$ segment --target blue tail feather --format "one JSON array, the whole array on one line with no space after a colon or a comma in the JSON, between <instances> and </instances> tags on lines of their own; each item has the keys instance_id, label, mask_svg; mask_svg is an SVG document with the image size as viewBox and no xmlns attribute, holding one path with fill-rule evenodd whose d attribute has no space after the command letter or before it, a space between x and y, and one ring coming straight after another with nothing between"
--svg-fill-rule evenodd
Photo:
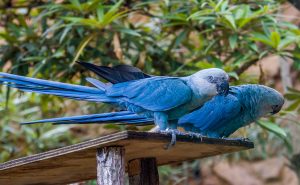
<instances>
[{"instance_id":1,"label":"blue tail feather","mask_svg":"<svg viewBox=\"0 0 300 185\"><path fill-rule=\"evenodd\" d=\"M100 102L115 103L116 101L115 99L107 97L104 90L93 87L89 87L77 85L68 84L64 83L38 79L26 77L5 73L0 73L0 83L2 84L28 92L34 92L44 94L50 94L69 98L78 100L82 100Z\"/></svg>"},{"instance_id":2,"label":"blue tail feather","mask_svg":"<svg viewBox=\"0 0 300 185\"><path fill-rule=\"evenodd\" d=\"M95 114L78 116L74 116L58 118L53 118L47 119L20 123L23 124L29 124L44 123L65 124L81 124L96 123L101 124L109 122L115 122L133 124L137 124L146 125L153 121L153 119L149 118L144 118L146 117L127 111L123 111L119 112L105 113L99 114Z\"/></svg>"}]
</instances>

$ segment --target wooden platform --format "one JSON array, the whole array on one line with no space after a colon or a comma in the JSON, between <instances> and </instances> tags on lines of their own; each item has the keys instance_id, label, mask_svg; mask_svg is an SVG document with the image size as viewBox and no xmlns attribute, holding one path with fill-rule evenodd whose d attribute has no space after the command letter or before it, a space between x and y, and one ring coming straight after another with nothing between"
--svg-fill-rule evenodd
<instances>
[{"instance_id":1,"label":"wooden platform","mask_svg":"<svg viewBox=\"0 0 300 185\"><path fill-rule=\"evenodd\" d=\"M64 184L83 181L96 178L96 149L107 146L125 146L125 159L126 163L130 160L139 158L152 157L156 157L158 165L170 164L195 159L249 149L255 147L251 141L236 140L216 139L204 137L202 139L185 136L177 136L177 142L175 146L169 150L165 150L164 146L170 142L171 136L166 134L150 133L146 132L124 131L80 143L38 154L10 161L0 164L0 184L6 185L45 184Z\"/></svg>"}]
</instances>

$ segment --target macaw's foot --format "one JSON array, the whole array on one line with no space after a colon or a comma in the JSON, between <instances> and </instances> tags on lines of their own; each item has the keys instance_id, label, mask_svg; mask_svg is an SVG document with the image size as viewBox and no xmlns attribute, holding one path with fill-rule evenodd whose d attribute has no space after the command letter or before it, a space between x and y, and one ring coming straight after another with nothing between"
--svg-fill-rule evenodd
<instances>
[{"instance_id":1,"label":"macaw's foot","mask_svg":"<svg viewBox=\"0 0 300 185\"><path fill-rule=\"evenodd\" d=\"M174 129L168 129L164 130L160 130L159 132L165 134L171 134L172 137L171 138L170 144L169 142L165 147L165 149L169 149L175 145L176 143L176 135L186 135L186 133L182 132L178 131L180 130Z\"/></svg>"},{"instance_id":2,"label":"macaw's foot","mask_svg":"<svg viewBox=\"0 0 300 185\"><path fill-rule=\"evenodd\" d=\"M234 141L244 141L249 142L252 141L248 138L239 137L237 138L227 138L223 137L222 139L224 139Z\"/></svg>"},{"instance_id":3,"label":"macaw's foot","mask_svg":"<svg viewBox=\"0 0 300 185\"><path fill-rule=\"evenodd\" d=\"M185 134L189 136L191 136L189 137L201 139L202 142L202 138L205 137L207 137L199 133L191 132L190 131Z\"/></svg>"}]
</instances>

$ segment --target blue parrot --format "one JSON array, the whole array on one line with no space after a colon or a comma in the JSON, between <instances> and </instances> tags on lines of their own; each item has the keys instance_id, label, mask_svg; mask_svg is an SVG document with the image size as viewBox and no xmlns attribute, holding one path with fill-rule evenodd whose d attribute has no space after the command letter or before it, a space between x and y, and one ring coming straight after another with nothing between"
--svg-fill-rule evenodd
<instances>
[{"instance_id":1,"label":"blue parrot","mask_svg":"<svg viewBox=\"0 0 300 185\"><path fill-rule=\"evenodd\" d=\"M171 122L177 119L202 105L214 96L218 94L227 94L229 86L228 82L229 78L226 72L220 69L214 68L199 71L192 75L185 77L178 77L156 76L149 78L145 74L142 79L124 82L111 85L103 83L93 78L86 79L97 88L88 87L32 78L4 73L0 73L0 83L29 92L35 92L45 94L50 94L80 100L109 103L116 105L124 109L143 117L153 119L154 123L159 126L159 130L165 131L168 128L177 128L177 122Z\"/></svg>"},{"instance_id":2,"label":"blue parrot","mask_svg":"<svg viewBox=\"0 0 300 185\"><path fill-rule=\"evenodd\" d=\"M219 95L215 96L212 100L208 101L204 105L190 113L183 116L177 120L172 121L179 121L179 126L183 127L186 131L190 131L216 138L227 137L238 129L251 123L262 117L279 112L284 102L282 95L274 89L261 85L248 84L250 85L232 86L231 85L228 96ZM98 114L60 118L55 118L30 122L24 123L27 124L50 122L57 124L88 123L122 122L128 124L134 124L141 125L152 124L153 119L138 115L128 111L123 111L119 112ZM132 75L129 73L133 70L121 71L116 68L112 69L109 69L109 73L105 73L107 76L98 75L110 81L109 79L115 79L115 83L121 81L141 79L141 75ZM114 73L118 72L117 78L114 77ZM130 69L135 67L129 66ZM147 78L152 76L147 75Z\"/></svg>"},{"instance_id":3,"label":"blue parrot","mask_svg":"<svg viewBox=\"0 0 300 185\"><path fill-rule=\"evenodd\" d=\"M245 126L257 120L262 117L278 113L281 109L284 103L284 97L277 91L269 87L261 85L249 84L248 85L232 86L230 88L228 96L215 96L212 100L207 102L200 108L180 118L178 121L179 126L183 127L187 131L196 132L206 136L218 138L231 136L230 135L240 128Z\"/></svg>"}]
</instances>

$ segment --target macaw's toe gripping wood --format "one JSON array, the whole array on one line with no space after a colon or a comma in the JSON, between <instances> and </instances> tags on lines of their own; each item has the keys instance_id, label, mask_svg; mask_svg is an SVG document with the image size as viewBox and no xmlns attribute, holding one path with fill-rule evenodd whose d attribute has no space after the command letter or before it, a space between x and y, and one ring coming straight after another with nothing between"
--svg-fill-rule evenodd
<instances>
[{"instance_id":1,"label":"macaw's toe gripping wood","mask_svg":"<svg viewBox=\"0 0 300 185\"><path fill-rule=\"evenodd\" d=\"M176 135L177 142L175 146L167 150L164 149L172 138L171 134L142 132L128 131L124 131L90 140L53 150L13 160L0 164L0 185L27 185L31 184L56 185L67 184L89 180L98 178L98 184L112 185L124 184L124 174L126 169L129 173L129 178L133 185L146 185L146 180L151 179L153 183L150 185L157 185L158 180L154 159L155 157L157 166L170 164L217 155L249 149L254 147L252 142L241 140L217 139L204 137L198 138L186 135Z\"/></svg>"}]
</instances>

